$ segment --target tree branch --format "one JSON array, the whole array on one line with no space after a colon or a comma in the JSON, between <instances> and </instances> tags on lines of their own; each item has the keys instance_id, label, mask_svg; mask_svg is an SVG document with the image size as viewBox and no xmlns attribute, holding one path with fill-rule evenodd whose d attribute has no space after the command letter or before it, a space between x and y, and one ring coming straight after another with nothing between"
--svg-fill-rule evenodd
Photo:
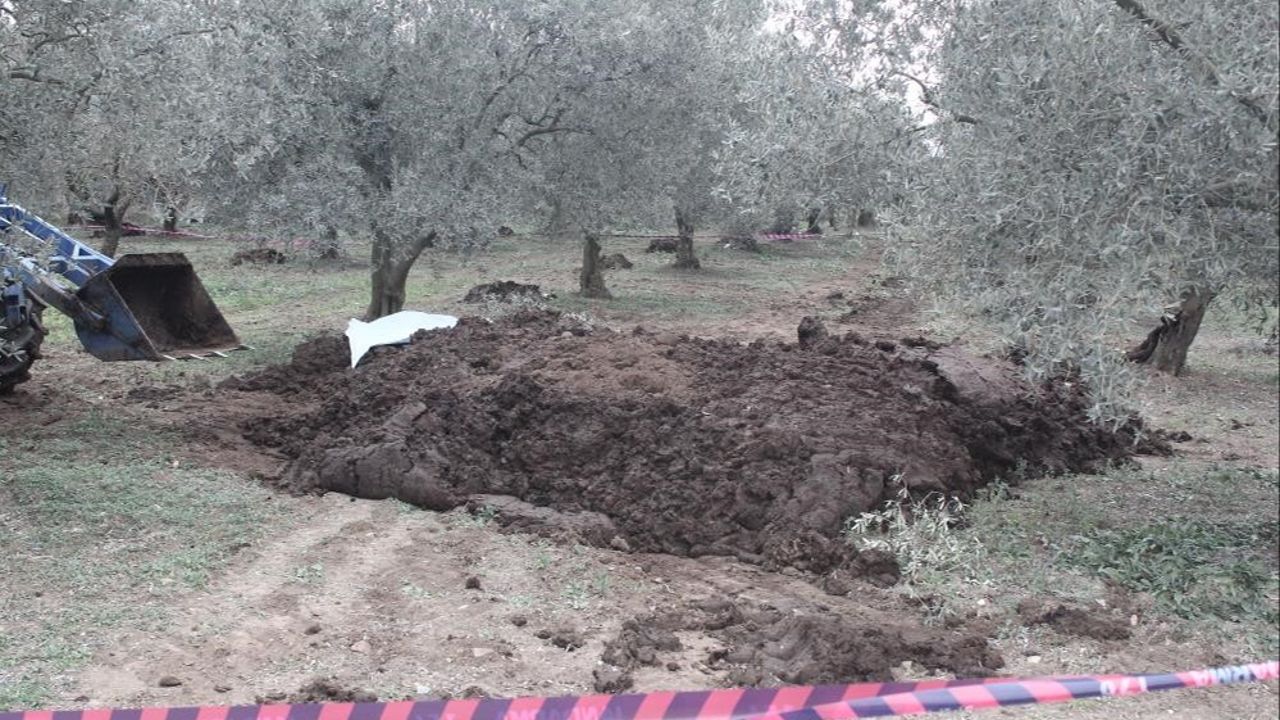
<instances>
[{"instance_id":1,"label":"tree branch","mask_svg":"<svg viewBox=\"0 0 1280 720\"><path fill-rule=\"evenodd\" d=\"M7 76L9 80L22 80L41 83L60 85L65 84L64 80L57 78L44 76L38 66L24 66L8 69Z\"/></svg>"},{"instance_id":2,"label":"tree branch","mask_svg":"<svg viewBox=\"0 0 1280 720\"><path fill-rule=\"evenodd\" d=\"M225 25L211 28L204 28L176 31L160 38L148 46L137 51L133 54L133 58L139 58L163 49L164 45L170 41L179 38L200 35L204 35L211 34L225 30L234 29L229 25Z\"/></svg>"},{"instance_id":3,"label":"tree branch","mask_svg":"<svg viewBox=\"0 0 1280 720\"><path fill-rule=\"evenodd\" d=\"M1215 183L1205 188L1194 196L1206 207L1218 209L1232 209L1263 213L1276 213L1276 197L1273 191L1269 191L1265 185L1242 179Z\"/></svg>"},{"instance_id":4,"label":"tree branch","mask_svg":"<svg viewBox=\"0 0 1280 720\"><path fill-rule=\"evenodd\" d=\"M1176 29L1165 22L1151 15L1138 0L1114 0L1116 5L1144 25L1152 30L1162 42L1198 68L1204 82L1212 87L1223 89L1238 103L1266 127L1270 130L1269 113L1256 100L1227 86L1221 76L1208 58L1187 44L1184 39Z\"/></svg>"},{"instance_id":5,"label":"tree branch","mask_svg":"<svg viewBox=\"0 0 1280 720\"><path fill-rule=\"evenodd\" d=\"M954 121L971 125L977 125L981 122L972 115L951 112L942 107L935 101L929 88L921 79L904 71L895 69L889 72L894 75L903 77L913 82L920 88L922 101L937 112L951 117Z\"/></svg>"},{"instance_id":6,"label":"tree branch","mask_svg":"<svg viewBox=\"0 0 1280 720\"><path fill-rule=\"evenodd\" d=\"M589 134L589 130L580 128L560 126L550 126L530 130L523 134L515 143L515 148L522 148L529 140L542 135L563 132L585 134Z\"/></svg>"}]
</instances>

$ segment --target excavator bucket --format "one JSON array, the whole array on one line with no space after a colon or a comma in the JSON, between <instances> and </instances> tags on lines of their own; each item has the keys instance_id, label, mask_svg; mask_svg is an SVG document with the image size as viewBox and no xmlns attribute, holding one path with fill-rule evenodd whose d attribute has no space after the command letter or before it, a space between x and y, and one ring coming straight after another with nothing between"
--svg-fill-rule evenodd
<instances>
[{"instance_id":1,"label":"excavator bucket","mask_svg":"<svg viewBox=\"0 0 1280 720\"><path fill-rule=\"evenodd\" d=\"M112 266L92 276L75 295L103 319L99 321L76 317L76 331L85 349L96 358L106 361L202 358L241 348L241 344L198 278L189 260L181 253L127 254L116 260Z\"/></svg>"}]
</instances>

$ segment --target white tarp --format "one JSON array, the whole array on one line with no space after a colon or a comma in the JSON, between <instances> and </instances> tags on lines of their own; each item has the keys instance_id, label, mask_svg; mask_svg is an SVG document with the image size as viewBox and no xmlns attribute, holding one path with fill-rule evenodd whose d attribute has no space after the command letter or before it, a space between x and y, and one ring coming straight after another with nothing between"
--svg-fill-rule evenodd
<instances>
[{"instance_id":1,"label":"white tarp","mask_svg":"<svg viewBox=\"0 0 1280 720\"><path fill-rule=\"evenodd\" d=\"M367 323L352 318L345 333L348 338L351 352L351 367L355 367L363 356L372 348L377 346L407 343L412 335L419 330L428 330L454 327L459 319L453 316L410 311L401 311Z\"/></svg>"}]
</instances>

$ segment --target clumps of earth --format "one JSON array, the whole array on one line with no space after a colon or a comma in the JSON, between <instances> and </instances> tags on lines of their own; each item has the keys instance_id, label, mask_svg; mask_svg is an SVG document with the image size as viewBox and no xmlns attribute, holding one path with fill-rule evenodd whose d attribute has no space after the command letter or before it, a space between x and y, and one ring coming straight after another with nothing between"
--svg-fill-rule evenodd
<instances>
[{"instance_id":1,"label":"clumps of earth","mask_svg":"<svg viewBox=\"0 0 1280 720\"><path fill-rule=\"evenodd\" d=\"M676 237L657 237L651 239L649 244L645 250L646 253L677 253L680 240Z\"/></svg>"},{"instance_id":2,"label":"clumps of earth","mask_svg":"<svg viewBox=\"0 0 1280 720\"><path fill-rule=\"evenodd\" d=\"M542 301L552 296L544 294L539 286L535 284L528 284L512 281L497 281L478 285L470 289L463 299L463 303L508 302L521 300Z\"/></svg>"},{"instance_id":3,"label":"clumps of earth","mask_svg":"<svg viewBox=\"0 0 1280 720\"><path fill-rule=\"evenodd\" d=\"M755 601L714 598L691 603L678 609L625 621L618 635L606 643L601 659L604 666L595 673L597 691L616 692L630 688L632 673L642 668L678 665L672 660L688 656L681 634L711 638L715 646L698 661L711 670L726 672L729 683L736 686L819 685L851 682L892 680L893 669L908 661L935 671L945 671L960 677L985 677L1004 666L1004 661L980 633L938 629L878 616L863 617L807 605L783 608Z\"/></svg>"},{"instance_id":4,"label":"clumps of earth","mask_svg":"<svg viewBox=\"0 0 1280 720\"><path fill-rule=\"evenodd\" d=\"M1012 364L928 342L832 334L812 319L803 322L802 343L717 341L642 330L613 333L548 310L521 310L496 322L464 317L455 328L420 333L409 346L384 349L353 371L341 336L322 336L299 346L291 363L224 383L225 389L279 395L278 413L246 422L247 438L292 458L278 482L293 491L334 491L371 499L396 498L428 509L487 508L497 521L531 528L576 527L591 544L684 556L729 555L748 562L815 573L856 574L861 563L841 532L847 519L895 497L899 492L967 495L994 479L1011 477L1018 470L1082 471L1129 456L1136 426L1113 434L1088 422L1081 386L1067 382L1029 383ZM896 573L878 561L865 563L891 582Z\"/></svg>"},{"instance_id":5,"label":"clumps of earth","mask_svg":"<svg viewBox=\"0 0 1280 720\"><path fill-rule=\"evenodd\" d=\"M260 247L240 250L232 255L230 262L231 266L240 266L244 264L264 265L277 264L284 264L288 257L277 249Z\"/></svg>"},{"instance_id":6,"label":"clumps of earth","mask_svg":"<svg viewBox=\"0 0 1280 720\"><path fill-rule=\"evenodd\" d=\"M379 702L377 695L360 688L350 688L340 683L334 678L315 678L293 693L276 693L255 699L258 704L276 703L283 702L291 704L330 703L368 703Z\"/></svg>"},{"instance_id":7,"label":"clumps of earth","mask_svg":"<svg viewBox=\"0 0 1280 720\"><path fill-rule=\"evenodd\" d=\"M609 270L633 269L634 265L623 253L614 253L605 256L600 260L603 268Z\"/></svg>"}]
</instances>

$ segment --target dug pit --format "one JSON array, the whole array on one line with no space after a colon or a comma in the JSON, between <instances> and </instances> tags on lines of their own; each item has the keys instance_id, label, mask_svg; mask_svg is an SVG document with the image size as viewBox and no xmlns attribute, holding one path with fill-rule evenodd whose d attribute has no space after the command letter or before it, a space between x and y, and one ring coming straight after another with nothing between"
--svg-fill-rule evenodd
<instances>
[{"instance_id":1,"label":"dug pit","mask_svg":"<svg viewBox=\"0 0 1280 720\"><path fill-rule=\"evenodd\" d=\"M464 318L456 328L420 334L408 347L381 349L357 369L349 370L346 346L339 336L321 337L298 347L293 363L225 383L226 390L278 394L283 411L245 423L248 438L293 458L279 481L293 491L335 491L366 498L396 498L429 509L446 511L485 496L506 496L586 523L590 542L683 556L727 555L762 565L822 573L856 564L840 533L847 519L891 499L901 490L965 494L1017 470L1082 471L1130 453L1134 429L1114 434L1089 423L1080 386L1062 381L1031 385L1010 364L927 343L830 335L807 323L803 345L758 341L749 344L645 332L622 333L590 328L551 311L521 311L496 323Z\"/></svg>"}]
</instances>

